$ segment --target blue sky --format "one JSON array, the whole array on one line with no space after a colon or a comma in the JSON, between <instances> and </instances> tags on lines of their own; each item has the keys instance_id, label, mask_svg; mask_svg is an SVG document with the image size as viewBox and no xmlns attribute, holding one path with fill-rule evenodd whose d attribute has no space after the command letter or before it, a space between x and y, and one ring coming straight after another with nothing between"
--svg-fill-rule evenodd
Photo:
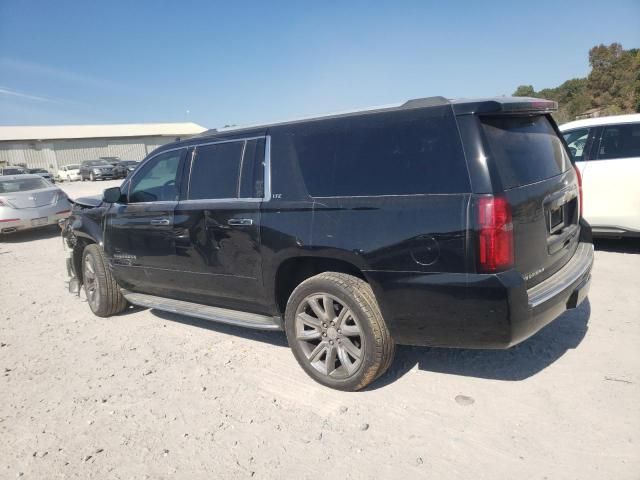
<instances>
[{"instance_id":1,"label":"blue sky","mask_svg":"<svg viewBox=\"0 0 640 480\"><path fill-rule=\"evenodd\" d=\"M0 125L33 124L102 123L193 121L211 128L228 124L247 124L398 102L411 98L438 95L449 97L493 96L512 93L519 84L533 84L536 89L557 86L565 80L588 74L588 48L600 43L620 42L626 48L640 47L640 1L583 1L475 2L411 1L293 2L135 1L34 1L0 0Z\"/></svg>"}]
</instances>

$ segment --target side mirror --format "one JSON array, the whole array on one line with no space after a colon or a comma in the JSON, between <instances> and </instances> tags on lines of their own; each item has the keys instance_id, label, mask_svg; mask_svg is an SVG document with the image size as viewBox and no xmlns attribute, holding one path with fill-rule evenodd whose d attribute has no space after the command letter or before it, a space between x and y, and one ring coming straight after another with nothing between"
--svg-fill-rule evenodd
<instances>
[{"instance_id":1,"label":"side mirror","mask_svg":"<svg viewBox=\"0 0 640 480\"><path fill-rule=\"evenodd\" d=\"M110 203L114 203L119 202L122 195L120 187L112 187L104 190L103 195L103 202Z\"/></svg>"}]
</instances>

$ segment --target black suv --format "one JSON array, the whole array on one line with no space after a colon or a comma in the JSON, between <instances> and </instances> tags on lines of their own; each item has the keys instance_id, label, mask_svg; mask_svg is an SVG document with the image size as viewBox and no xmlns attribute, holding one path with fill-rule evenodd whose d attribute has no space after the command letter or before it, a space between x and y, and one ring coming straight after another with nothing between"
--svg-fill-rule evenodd
<instances>
[{"instance_id":1,"label":"black suv","mask_svg":"<svg viewBox=\"0 0 640 480\"><path fill-rule=\"evenodd\" d=\"M115 164L113 168L113 172L114 178L125 178L132 172L133 172L140 162L136 161L128 160L120 160Z\"/></svg>"},{"instance_id":2,"label":"black suv","mask_svg":"<svg viewBox=\"0 0 640 480\"><path fill-rule=\"evenodd\" d=\"M79 174L82 181L88 180L92 181L108 179L114 178L113 168L112 164L103 159L98 159L96 160L87 160L82 162L79 169Z\"/></svg>"},{"instance_id":3,"label":"black suv","mask_svg":"<svg viewBox=\"0 0 640 480\"><path fill-rule=\"evenodd\" d=\"M590 228L581 218L581 181L551 114L556 102L524 98L451 101L437 97L410 101L396 107L294 121L250 128L210 131L198 137L161 147L148 156L120 187L106 189L102 199L79 199L63 233L72 252L68 262L71 291L84 287L91 310L100 317L121 313L128 303L257 329L284 330L297 361L311 377L330 388L359 390L383 374L392 362L396 343L467 348L507 348L527 338L567 310L576 307L587 295L593 258Z\"/></svg>"}]
</instances>

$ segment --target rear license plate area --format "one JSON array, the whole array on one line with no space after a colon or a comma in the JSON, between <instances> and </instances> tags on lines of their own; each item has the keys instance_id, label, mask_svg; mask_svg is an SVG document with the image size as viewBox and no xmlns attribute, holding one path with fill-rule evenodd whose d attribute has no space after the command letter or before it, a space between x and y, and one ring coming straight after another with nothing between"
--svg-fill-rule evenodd
<instances>
[{"instance_id":1,"label":"rear license plate area","mask_svg":"<svg viewBox=\"0 0 640 480\"><path fill-rule=\"evenodd\" d=\"M36 218L31 220L31 226L35 226L34 227L38 226L42 226L47 224L48 222L48 217L39 217L41 218Z\"/></svg>"},{"instance_id":2,"label":"rear license plate area","mask_svg":"<svg viewBox=\"0 0 640 480\"><path fill-rule=\"evenodd\" d=\"M563 229L565 225L565 204L556 208L549 210L548 215L548 223L549 233L553 234L558 231Z\"/></svg>"}]
</instances>

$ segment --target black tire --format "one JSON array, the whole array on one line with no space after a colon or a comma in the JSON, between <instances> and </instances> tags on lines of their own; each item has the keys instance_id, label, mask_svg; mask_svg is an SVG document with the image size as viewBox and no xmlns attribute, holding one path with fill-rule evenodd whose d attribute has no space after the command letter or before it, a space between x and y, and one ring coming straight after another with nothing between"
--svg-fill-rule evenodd
<instances>
[{"instance_id":1,"label":"black tire","mask_svg":"<svg viewBox=\"0 0 640 480\"><path fill-rule=\"evenodd\" d=\"M127 303L122 294L113 276L106 263L102 252L99 246L95 244L90 244L83 250L82 259L83 285L89 306L94 314L101 317L108 317L119 313L125 310Z\"/></svg>"},{"instance_id":2,"label":"black tire","mask_svg":"<svg viewBox=\"0 0 640 480\"><path fill-rule=\"evenodd\" d=\"M303 281L293 292L288 301L285 314L285 329L289 345L297 361L309 376L321 384L338 390L357 391L367 386L386 371L392 363L395 351L395 344L384 320L370 285L362 279L343 273L325 272ZM348 309L346 314L351 320L343 320L342 334L338 328L343 309ZM331 305L332 314L327 314L324 306L328 301ZM323 318L334 318L337 326L331 321L325 324ZM354 346L359 356L350 355ZM321 307L320 315L312 306ZM301 340L298 335L305 335ZM311 335L307 341L307 334ZM344 357L346 351L349 355ZM325 373L331 369L330 374Z\"/></svg>"},{"instance_id":3,"label":"black tire","mask_svg":"<svg viewBox=\"0 0 640 480\"><path fill-rule=\"evenodd\" d=\"M92 173L90 173L89 178L90 181L93 182L96 180L94 174Z\"/></svg>"}]
</instances>

